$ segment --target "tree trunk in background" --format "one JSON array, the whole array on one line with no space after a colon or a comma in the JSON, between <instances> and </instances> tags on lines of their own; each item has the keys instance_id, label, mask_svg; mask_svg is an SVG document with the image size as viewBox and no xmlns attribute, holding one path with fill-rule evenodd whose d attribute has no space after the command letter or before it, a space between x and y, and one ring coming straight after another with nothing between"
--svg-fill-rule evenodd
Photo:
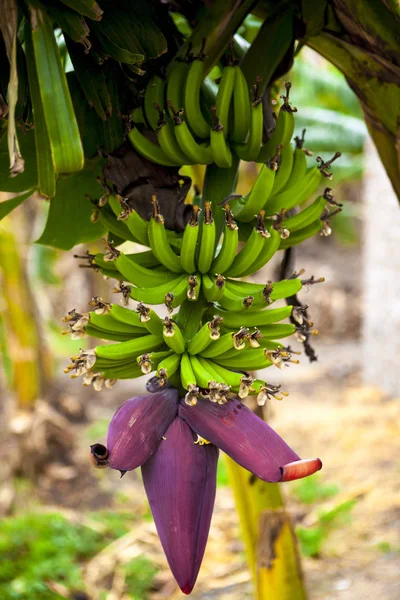
<instances>
[{"instance_id":1,"label":"tree trunk in background","mask_svg":"<svg viewBox=\"0 0 400 600\"><path fill-rule=\"evenodd\" d=\"M378 385L387 393L393 396L400 396L399 360L400 352L400 214L398 200L372 141L368 140L366 147L366 173L364 183L364 225L363 256L364 272L363 276L364 302L363 342L363 375L365 382Z\"/></svg>"}]
</instances>

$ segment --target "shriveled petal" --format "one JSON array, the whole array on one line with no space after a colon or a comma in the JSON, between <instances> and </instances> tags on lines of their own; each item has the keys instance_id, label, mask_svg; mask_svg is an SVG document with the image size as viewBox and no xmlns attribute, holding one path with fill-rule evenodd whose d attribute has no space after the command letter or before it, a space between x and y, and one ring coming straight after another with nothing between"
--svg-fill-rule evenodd
<instances>
[{"instance_id":1,"label":"shriveled petal","mask_svg":"<svg viewBox=\"0 0 400 600\"><path fill-rule=\"evenodd\" d=\"M281 469L282 476L280 481L290 481L306 477L313 474L317 471L321 470L322 466L322 461L318 458L314 458L312 459L305 459L297 461L284 465Z\"/></svg>"},{"instance_id":2,"label":"shriveled petal","mask_svg":"<svg viewBox=\"0 0 400 600\"><path fill-rule=\"evenodd\" d=\"M181 589L185 594L189 594L193 588L198 574L206 546L214 503L216 487L216 472L218 456L218 449L211 444L201 445L195 444L193 434L186 422L177 417L167 430L165 437L149 460L142 467L143 481L158 533L171 570Z\"/></svg>"},{"instance_id":3,"label":"shriveled petal","mask_svg":"<svg viewBox=\"0 0 400 600\"><path fill-rule=\"evenodd\" d=\"M194 431L220 448L239 464L264 481L275 482L282 480L282 467L289 463L300 460L298 456L272 428L238 400L230 399L225 405L214 404L206 400L199 400L196 406L187 406L182 400L179 409L179 414L190 426Z\"/></svg>"},{"instance_id":4,"label":"shriveled petal","mask_svg":"<svg viewBox=\"0 0 400 600\"><path fill-rule=\"evenodd\" d=\"M172 388L168 388L161 392L148 395L135 397L127 401L117 410L110 423L107 438L107 445L109 452L109 466L114 469L125 471L132 470L143 464L155 451L166 430L177 415L178 403L178 391Z\"/></svg>"}]
</instances>

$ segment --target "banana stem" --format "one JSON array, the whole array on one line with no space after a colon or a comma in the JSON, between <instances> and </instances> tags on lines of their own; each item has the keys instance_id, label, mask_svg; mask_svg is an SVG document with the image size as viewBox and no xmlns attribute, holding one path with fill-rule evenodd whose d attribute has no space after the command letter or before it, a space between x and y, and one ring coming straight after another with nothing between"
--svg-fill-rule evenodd
<instances>
[{"instance_id":1,"label":"banana stem","mask_svg":"<svg viewBox=\"0 0 400 600\"><path fill-rule=\"evenodd\" d=\"M237 177L239 162L239 157L233 157L232 166L229 168L221 168L214 164L210 164L206 169L203 185L203 196L205 200L211 202L213 217L216 223L216 243L218 243L224 224L224 212L221 208L220 203L234 191Z\"/></svg>"},{"instance_id":2,"label":"banana stem","mask_svg":"<svg viewBox=\"0 0 400 600\"><path fill-rule=\"evenodd\" d=\"M245 545L248 563L252 575L255 592L253 597L257 600L264 600L268 598L275 598L281 600L306 600L307 597L297 548L296 539L289 517L284 508L284 501L278 484L266 483L253 476L226 455L227 467L239 517L242 536Z\"/></svg>"},{"instance_id":3,"label":"banana stem","mask_svg":"<svg viewBox=\"0 0 400 600\"><path fill-rule=\"evenodd\" d=\"M3 300L6 309L1 316L6 336L7 347L11 368L10 384L16 395L18 404L22 408L31 408L40 392L40 370L38 357L39 339L30 299L30 294L24 264L16 237L11 229L7 225L7 220L3 220L0 234L0 262Z\"/></svg>"}]
</instances>

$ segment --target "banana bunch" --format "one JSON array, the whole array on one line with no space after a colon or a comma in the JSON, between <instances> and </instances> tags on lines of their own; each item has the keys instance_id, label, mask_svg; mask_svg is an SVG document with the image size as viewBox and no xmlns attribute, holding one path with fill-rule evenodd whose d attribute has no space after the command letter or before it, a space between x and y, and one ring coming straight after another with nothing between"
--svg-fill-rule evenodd
<instances>
[{"instance_id":1,"label":"banana bunch","mask_svg":"<svg viewBox=\"0 0 400 600\"><path fill-rule=\"evenodd\" d=\"M170 313L185 301L196 302L201 296L206 302L215 303L223 310L234 312L246 311L250 313L264 308L273 301L294 295L298 292L301 286L298 279L283 281L272 285L252 284L238 280L261 269L279 250L299 243L327 226L327 220L331 215L326 208L327 203L334 202L328 187L313 203L293 216L287 217L285 209L266 218L265 209L260 210L251 223L243 223L243 231L235 221L230 203L215 209L224 213L224 226L219 237L210 203L206 200L202 211L198 205L193 205L192 215L182 234L167 230L156 197L152 198L152 212L149 221L144 220L122 197L109 195L104 206L104 198L96 210L96 216L116 239L133 241L149 247L148 251L128 255L116 248L112 242L106 242L106 253L86 256L90 267L98 269L103 275L119 280L114 292L122 293L125 300L131 299L151 305L165 304ZM250 215L259 207L258 198L266 192L268 178L275 172L268 167L260 173L248 198L243 201L243 210ZM249 203L253 208L247 212ZM243 213L238 209L239 216Z\"/></svg>"},{"instance_id":2,"label":"banana bunch","mask_svg":"<svg viewBox=\"0 0 400 600\"><path fill-rule=\"evenodd\" d=\"M293 334L296 326L278 323L291 314L292 307L253 311L247 314L233 314L211 303L202 302L200 320L197 329L193 329L193 323L182 318L187 310L187 306L172 319L169 315L163 319L154 311L142 303L138 303L135 310L105 302L99 296L90 300L91 311L83 313L73 310L62 320L68 324L68 332L75 339L81 339L87 335L103 340L110 340L118 343L97 346L71 357L71 363L64 371L74 377L83 376L84 385L92 384L97 391L101 390L103 385L109 389L117 379L131 379L156 371L155 380L159 388L169 383L184 391L188 404L195 404L199 395L207 397L213 402L225 403L231 391L243 398L250 394L257 395L259 404L264 404L268 397L283 399L278 387L252 377L248 372L274 365L281 368L290 362L299 362L292 358L292 351L275 340ZM269 303L274 301L274 285L270 284ZM291 289L300 289L301 280L293 280ZM278 286L277 297L281 297L284 288ZM259 328L254 323L261 324Z\"/></svg>"},{"instance_id":3,"label":"banana bunch","mask_svg":"<svg viewBox=\"0 0 400 600\"><path fill-rule=\"evenodd\" d=\"M283 188L293 162L289 156L288 147L294 131L294 113L297 109L292 107L289 100L290 83L286 83L286 93L276 119L276 127L269 140L263 144L264 125L262 99L259 91L261 79L257 78L250 90L245 77L235 58L230 57L222 72L217 93L213 95L202 93L205 87L204 56L202 52L195 57L191 54L184 59L176 59L171 65L166 79L154 74L145 88L143 106L132 112L133 127L129 134L129 138L137 152L153 162L167 166L176 166L214 163L221 168L231 168L234 155L245 161L256 161L265 164L273 158L278 146L287 150L282 160L286 165L278 179L276 187ZM156 131L156 139L151 135L150 131Z\"/></svg>"}]
</instances>

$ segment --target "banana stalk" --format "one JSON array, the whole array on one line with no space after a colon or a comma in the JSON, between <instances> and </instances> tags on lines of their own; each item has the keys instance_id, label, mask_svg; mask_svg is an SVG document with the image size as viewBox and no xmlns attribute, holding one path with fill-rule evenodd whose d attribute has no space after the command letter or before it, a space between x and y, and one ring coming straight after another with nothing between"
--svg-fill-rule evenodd
<instances>
[{"instance_id":1,"label":"banana stalk","mask_svg":"<svg viewBox=\"0 0 400 600\"><path fill-rule=\"evenodd\" d=\"M281 600L306 600L307 596L302 575L295 534L291 525L289 516L285 511L283 498L278 484L265 483L252 475L227 456L225 456L231 485L233 490L249 567L251 571L254 585L254 599L263 600L267 598L275 598Z\"/></svg>"}]
</instances>

